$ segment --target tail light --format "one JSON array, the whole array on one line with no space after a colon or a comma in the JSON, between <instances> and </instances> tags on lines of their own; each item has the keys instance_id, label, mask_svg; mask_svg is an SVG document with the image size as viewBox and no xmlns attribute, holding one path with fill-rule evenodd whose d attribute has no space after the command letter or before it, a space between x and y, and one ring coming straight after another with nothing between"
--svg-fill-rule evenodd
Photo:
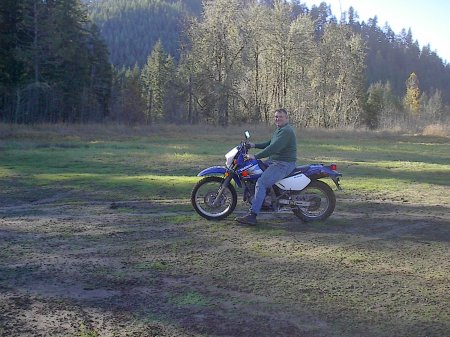
<instances>
[{"instance_id":1,"label":"tail light","mask_svg":"<svg viewBox=\"0 0 450 337\"><path fill-rule=\"evenodd\" d=\"M337 169L337 165L335 164L331 164L330 167L331 170L336 171Z\"/></svg>"},{"instance_id":2,"label":"tail light","mask_svg":"<svg viewBox=\"0 0 450 337\"><path fill-rule=\"evenodd\" d=\"M249 176L249 172L246 170L241 173L242 177L246 177Z\"/></svg>"}]
</instances>

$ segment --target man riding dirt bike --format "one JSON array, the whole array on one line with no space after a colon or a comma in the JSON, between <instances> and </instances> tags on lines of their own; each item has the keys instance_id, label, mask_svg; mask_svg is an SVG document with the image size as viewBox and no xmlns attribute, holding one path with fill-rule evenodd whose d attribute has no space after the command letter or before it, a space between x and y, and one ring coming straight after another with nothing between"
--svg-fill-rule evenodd
<instances>
[{"instance_id":1,"label":"man riding dirt bike","mask_svg":"<svg viewBox=\"0 0 450 337\"><path fill-rule=\"evenodd\" d=\"M209 220L219 220L225 218L233 212L237 203L237 193L232 181L239 187L244 188L243 197L244 201L250 204L250 211L246 216L235 218L239 222L251 225L257 225L256 217L262 210L276 213L280 212L291 211L305 222L323 220L330 216L334 210L336 201L334 191L324 182L320 178L330 177L339 190L339 178L341 174L336 171L336 165L315 164L295 167L296 151L296 144L295 133L289 124L286 110L280 109L275 112L275 120L277 128L274 132L271 140L265 143L255 144L248 142L250 134L245 132L246 140L226 154L226 167L220 166L215 166L202 170L197 176L206 176L194 186L191 196L192 205L198 214ZM254 156L247 153L251 147L264 149ZM268 162L262 162L260 158L270 157Z\"/></svg>"},{"instance_id":2,"label":"man riding dirt bike","mask_svg":"<svg viewBox=\"0 0 450 337\"><path fill-rule=\"evenodd\" d=\"M250 225L257 225L256 217L260 213L266 194L267 189L291 173L296 166L297 146L295 131L289 123L288 115L286 109L279 109L275 111L275 123L277 127L272 136L271 140L264 143L257 144L249 143L251 147L264 150L254 155L247 154L247 158L251 160L269 157L269 161L265 162L268 167L259 178L256 183L254 195L254 199L251 205L250 211L247 215L234 219L239 222Z\"/></svg>"}]
</instances>

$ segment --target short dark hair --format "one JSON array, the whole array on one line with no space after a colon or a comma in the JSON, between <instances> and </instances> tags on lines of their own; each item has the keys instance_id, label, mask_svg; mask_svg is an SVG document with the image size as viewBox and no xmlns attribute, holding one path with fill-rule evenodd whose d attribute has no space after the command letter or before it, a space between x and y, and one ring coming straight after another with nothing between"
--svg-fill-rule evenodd
<instances>
[{"instance_id":1,"label":"short dark hair","mask_svg":"<svg viewBox=\"0 0 450 337\"><path fill-rule=\"evenodd\" d=\"M276 109L275 112L275 113L279 112L285 114L287 117L288 115L288 113L286 109L284 108L278 108L280 109Z\"/></svg>"}]
</instances>

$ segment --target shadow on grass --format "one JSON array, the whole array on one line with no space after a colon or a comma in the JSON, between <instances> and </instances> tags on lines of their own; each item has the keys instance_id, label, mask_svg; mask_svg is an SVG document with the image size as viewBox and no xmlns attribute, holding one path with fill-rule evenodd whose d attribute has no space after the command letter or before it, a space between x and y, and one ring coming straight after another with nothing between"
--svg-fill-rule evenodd
<instances>
[{"instance_id":1,"label":"shadow on grass","mask_svg":"<svg viewBox=\"0 0 450 337\"><path fill-rule=\"evenodd\" d=\"M258 232L280 234L280 230L286 234L293 233L318 233L344 235L348 234L365 237L369 240L404 241L431 242L450 242L450 234L449 219L450 209L447 205L437 206L426 206L406 204L397 202L352 202L338 201L335 212L325 221L305 223L293 215L267 215L260 219L260 227L251 230Z\"/></svg>"},{"instance_id":2,"label":"shadow on grass","mask_svg":"<svg viewBox=\"0 0 450 337\"><path fill-rule=\"evenodd\" d=\"M414 273L403 276L401 257L399 270L370 269L372 262L377 269L385 266L372 254L383 254L383 250L392 249L374 240L380 234L369 225L378 218L354 213L351 221L339 213L323 223L293 225L289 214L276 219L280 223L272 224L270 216L264 217L261 228L243 228L226 221L227 226L208 222L194 217L163 216L149 222L130 213L116 222L105 216L96 223L86 224L85 218L72 222L67 218L67 226L75 227L68 232L62 224L49 223L49 229L42 222L39 229L28 224L25 232L13 230L1 231L2 244L5 264L1 267L1 292L9 299L1 305L22 313L31 312L34 305L40 305L55 322L67 321L67 317L58 316L59 312L73 312L72 319L93 326L98 315L104 315L103 325L110 324L119 333L127 334L126 328L144 333L158 326L161 334L186 336L199 335L258 336L338 336L359 335L379 337L396 335L421 336L442 336L450 332L450 326L444 322L445 315L437 310L445 308L444 299L439 300L434 294L421 290L422 279ZM27 325L32 332L34 323L19 315L4 317L0 315L5 333L18 326ZM390 209L374 204L375 210L406 213L421 210L406 206L392 205ZM383 239L397 242L401 240L424 239L412 231L406 231L407 236L385 235ZM408 223L396 220L391 225L408 229Z\"/></svg>"}]
</instances>

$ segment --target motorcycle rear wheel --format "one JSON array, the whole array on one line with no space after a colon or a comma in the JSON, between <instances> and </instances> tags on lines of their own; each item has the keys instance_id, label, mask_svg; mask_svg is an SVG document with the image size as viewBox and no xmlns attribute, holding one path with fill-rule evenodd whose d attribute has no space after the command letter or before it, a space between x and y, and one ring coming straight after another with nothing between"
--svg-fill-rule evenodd
<instances>
[{"instance_id":1,"label":"motorcycle rear wheel","mask_svg":"<svg viewBox=\"0 0 450 337\"><path fill-rule=\"evenodd\" d=\"M235 188L231 183L224 187L224 190L219 200L214 204L218 192L224 181L223 178L215 176L209 176L200 180L194 187L191 194L191 202L196 212L201 216L209 220L220 220L225 218L233 212L237 203L237 194Z\"/></svg>"},{"instance_id":2,"label":"motorcycle rear wheel","mask_svg":"<svg viewBox=\"0 0 450 337\"><path fill-rule=\"evenodd\" d=\"M304 189L295 193L292 197L295 201L308 202L309 206L298 206L293 209L293 213L303 221L305 222L320 221L327 219L333 212L335 208L336 202L335 194L329 185L319 180L314 180Z\"/></svg>"}]
</instances>

